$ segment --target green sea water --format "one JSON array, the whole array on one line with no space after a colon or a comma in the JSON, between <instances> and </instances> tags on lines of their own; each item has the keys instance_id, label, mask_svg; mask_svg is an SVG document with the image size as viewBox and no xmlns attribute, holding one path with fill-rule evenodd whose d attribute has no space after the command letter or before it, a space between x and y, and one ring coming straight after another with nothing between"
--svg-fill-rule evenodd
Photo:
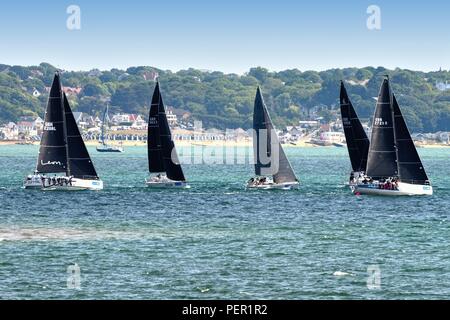
<instances>
[{"instance_id":1,"label":"green sea water","mask_svg":"<svg viewBox=\"0 0 450 320\"><path fill-rule=\"evenodd\" d=\"M344 148L287 148L286 152L301 182L301 188L296 191L248 191L243 187L253 172L251 164L201 164L197 156L195 163L184 165L186 175L192 187L187 190L150 190L143 185L147 174L146 148L129 146L124 154L99 154L90 149L96 169L106 185L102 192L42 192L21 189L23 178L34 170L38 146L0 146L0 299L312 299L429 299L450 297L450 149L418 149L435 189L433 197L406 197L390 198L352 195L346 185L350 168L347 152ZM75 263L80 267L77 286L73 287L73 276L67 269ZM240 163L247 152L243 149L227 150L236 152ZM183 150L183 158L186 163L188 151ZM374 280L373 269L378 270Z\"/></svg>"}]
</instances>

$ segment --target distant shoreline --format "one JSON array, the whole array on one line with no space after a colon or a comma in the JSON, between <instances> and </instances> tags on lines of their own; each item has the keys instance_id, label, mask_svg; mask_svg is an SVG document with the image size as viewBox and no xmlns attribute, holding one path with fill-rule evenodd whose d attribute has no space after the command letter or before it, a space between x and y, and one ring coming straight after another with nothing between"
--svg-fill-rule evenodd
<instances>
[{"instance_id":1,"label":"distant shoreline","mask_svg":"<svg viewBox=\"0 0 450 320\"><path fill-rule=\"evenodd\" d=\"M174 141L177 147L221 147L219 146L228 147L252 147L252 141L243 140L235 141L178 141ZM315 145L304 141L300 141L294 144L283 144L283 147L290 147L297 148L295 147L310 148L319 148L324 146ZM144 147L147 145L146 141L123 141L121 146L128 147ZM420 144L416 147L420 148L450 148L450 144L439 144ZM14 141L10 140L6 141L0 140L0 147L3 146L19 145L23 141ZM86 146L96 146L101 145L96 141L85 141ZM29 145L39 145L39 142L33 142ZM120 145L117 143L110 143L115 146Z\"/></svg>"}]
</instances>

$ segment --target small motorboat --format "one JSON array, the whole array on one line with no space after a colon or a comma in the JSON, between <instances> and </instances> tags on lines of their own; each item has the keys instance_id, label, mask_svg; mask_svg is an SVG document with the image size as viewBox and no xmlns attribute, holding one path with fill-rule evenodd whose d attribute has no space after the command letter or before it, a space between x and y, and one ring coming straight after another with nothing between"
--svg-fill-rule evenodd
<instances>
[{"instance_id":1,"label":"small motorboat","mask_svg":"<svg viewBox=\"0 0 450 320\"><path fill-rule=\"evenodd\" d=\"M122 153L124 152L124 148L121 146L113 146L105 144L100 145L102 146L96 147L97 152L102 152L107 153L105 152L114 153Z\"/></svg>"},{"instance_id":2,"label":"small motorboat","mask_svg":"<svg viewBox=\"0 0 450 320\"><path fill-rule=\"evenodd\" d=\"M333 145L333 146L341 148L346 147L346 143L340 142L335 142L331 144Z\"/></svg>"}]
</instances>

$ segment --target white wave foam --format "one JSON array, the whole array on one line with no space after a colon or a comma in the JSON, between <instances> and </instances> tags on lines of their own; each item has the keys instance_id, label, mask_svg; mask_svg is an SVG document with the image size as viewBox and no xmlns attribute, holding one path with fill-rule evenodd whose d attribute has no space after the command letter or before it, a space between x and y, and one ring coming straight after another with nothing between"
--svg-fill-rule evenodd
<instances>
[{"instance_id":1,"label":"white wave foam","mask_svg":"<svg viewBox=\"0 0 450 320\"><path fill-rule=\"evenodd\" d=\"M333 276L340 277L349 276L352 274L345 272L341 271L337 271L333 273Z\"/></svg>"},{"instance_id":2,"label":"white wave foam","mask_svg":"<svg viewBox=\"0 0 450 320\"><path fill-rule=\"evenodd\" d=\"M119 238L138 238L141 236L136 233L107 230L83 229L55 228L4 228L0 228L0 241L36 241L59 240L99 240Z\"/></svg>"}]
</instances>

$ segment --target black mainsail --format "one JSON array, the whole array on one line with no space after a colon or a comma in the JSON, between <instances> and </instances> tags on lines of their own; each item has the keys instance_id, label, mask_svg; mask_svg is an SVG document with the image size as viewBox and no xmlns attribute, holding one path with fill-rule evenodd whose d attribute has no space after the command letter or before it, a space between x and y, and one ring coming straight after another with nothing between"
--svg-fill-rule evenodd
<instances>
[{"instance_id":1,"label":"black mainsail","mask_svg":"<svg viewBox=\"0 0 450 320\"><path fill-rule=\"evenodd\" d=\"M68 176L72 176L76 178L85 179L98 180L99 178L95 169L77 125L66 96L64 93L63 95L65 116L67 144Z\"/></svg>"},{"instance_id":2,"label":"black mainsail","mask_svg":"<svg viewBox=\"0 0 450 320\"><path fill-rule=\"evenodd\" d=\"M254 138L253 146L254 150L255 170L255 175L260 176L265 175L271 167L271 151L273 142L269 133L267 127L270 122L267 121L268 115L266 111L265 111L263 98L259 87L258 86L254 104L253 122ZM270 175L272 175L276 172L269 172Z\"/></svg>"},{"instance_id":3,"label":"black mainsail","mask_svg":"<svg viewBox=\"0 0 450 320\"><path fill-rule=\"evenodd\" d=\"M269 114L263 99L260 88L258 87L255 99L253 120L254 138L253 146L254 150L255 168L255 174L258 176L273 175L273 179L275 183L280 184L278 183L294 182L298 181L286 155L279 141Z\"/></svg>"},{"instance_id":4,"label":"black mainsail","mask_svg":"<svg viewBox=\"0 0 450 320\"><path fill-rule=\"evenodd\" d=\"M369 149L366 174L374 179L380 179L398 176L397 159L397 152L395 144L394 119L394 114L392 108L392 95L388 78L384 79L379 94L376 109L374 115L372 130L372 135Z\"/></svg>"},{"instance_id":5,"label":"black mainsail","mask_svg":"<svg viewBox=\"0 0 450 320\"><path fill-rule=\"evenodd\" d=\"M163 165L162 148L160 134L159 108L161 97L159 88L159 84L157 81L153 95L149 114L148 127L148 141L147 145L148 151L149 173L160 173L165 172L164 163Z\"/></svg>"},{"instance_id":6,"label":"black mainsail","mask_svg":"<svg viewBox=\"0 0 450 320\"><path fill-rule=\"evenodd\" d=\"M394 94L393 96L393 107L394 117L395 137L397 149L398 167L398 174L400 181L412 184L425 184L429 182L429 180L424 168L404 119Z\"/></svg>"},{"instance_id":7,"label":"black mainsail","mask_svg":"<svg viewBox=\"0 0 450 320\"><path fill-rule=\"evenodd\" d=\"M165 172L168 179L175 181L186 181L176 150L172 137L166 114L164 105L159 86L159 82L157 82L153 95L148 124L148 149L149 171L152 173L161 173Z\"/></svg>"},{"instance_id":8,"label":"black mainsail","mask_svg":"<svg viewBox=\"0 0 450 320\"><path fill-rule=\"evenodd\" d=\"M366 170L368 153L370 143L366 133L349 98L343 81L341 81L340 96L340 105L343 127L346 139L347 147L351 162L352 168L354 172L362 172Z\"/></svg>"},{"instance_id":9,"label":"black mainsail","mask_svg":"<svg viewBox=\"0 0 450 320\"><path fill-rule=\"evenodd\" d=\"M59 74L56 73L51 87L45 114L45 121L41 139L36 173L53 173L68 172L67 161L67 144L63 103L63 93Z\"/></svg>"},{"instance_id":10,"label":"black mainsail","mask_svg":"<svg viewBox=\"0 0 450 320\"><path fill-rule=\"evenodd\" d=\"M63 92L59 73L56 72L50 92L45 118L44 128L41 140L38 162L36 169L37 173L60 173L65 172L67 176L71 176L82 179L99 179L84 143L70 107L67 98Z\"/></svg>"}]
</instances>

